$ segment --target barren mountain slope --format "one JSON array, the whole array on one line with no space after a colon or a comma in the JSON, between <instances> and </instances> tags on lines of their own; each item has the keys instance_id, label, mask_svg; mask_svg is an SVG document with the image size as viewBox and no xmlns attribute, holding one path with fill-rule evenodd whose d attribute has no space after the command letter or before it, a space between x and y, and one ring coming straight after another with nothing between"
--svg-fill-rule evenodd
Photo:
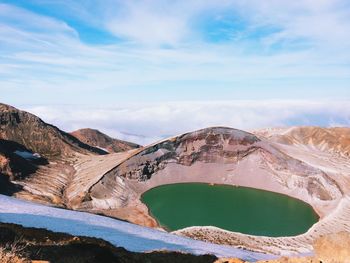
<instances>
[{"instance_id":1,"label":"barren mountain slope","mask_svg":"<svg viewBox=\"0 0 350 263\"><path fill-rule=\"evenodd\" d=\"M43 121L34 115L29 113L4 104L0 104L0 154L1 162L0 171L2 179L5 183L7 178L12 180L12 184L6 186L6 189L0 189L4 193L8 193L8 189L16 186L16 192L12 188L11 192L17 196L46 203L52 203L64 206L62 198L65 186L69 184L73 172L72 165L81 156L106 154L102 150L83 143L74 137Z\"/></svg>"},{"instance_id":2,"label":"barren mountain slope","mask_svg":"<svg viewBox=\"0 0 350 263\"><path fill-rule=\"evenodd\" d=\"M77 236L85 236L101 238L115 246L123 247L129 251L147 253L154 251L165 253L168 251L177 251L183 253L189 253L198 255L207 254L213 254L222 257L238 257L246 260L253 261L260 259L269 259L273 256L238 249L228 246L217 245L188 239L150 228L143 227L118 220L93 214L49 207L20 200L10 197L0 195L0 221L4 223L12 223L19 224L25 227L43 228L51 231L67 233ZM46 242L56 240L46 232L45 237ZM154 260L145 261L145 257L143 262L158 262ZM131 262L130 261L113 261L116 262ZM165 262L174 262L169 259ZM70 262L81 262L79 261L67 261Z\"/></svg>"},{"instance_id":3,"label":"barren mountain slope","mask_svg":"<svg viewBox=\"0 0 350 263\"><path fill-rule=\"evenodd\" d=\"M343 193L350 193L350 179L349 175L350 167L350 128L331 128L309 127L294 127L292 128L275 130L271 129L259 131L256 132L257 135L268 140L277 148L296 159L302 160L306 163L327 173L333 180L337 182Z\"/></svg>"},{"instance_id":4,"label":"barren mountain slope","mask_svg":"<svg viewBox=\"0 0 350 263\"><path fill-rule=\"evenodd\" d=\"M0 104L0 139L3 139L16 142L26 147L26 148L47 158L67 156L73 156L76 152L88 154L104 154L104 151L83 143L71 135L60 130L56 127L46 123L34 115L24 111L19 110L11 106L3 104Z\"/></svg>"},{"instance_id":5,"label":"barren mountain slope","mask_svg":"<svg viewBox=\"0 0 350 263\"><path fill-rule=\"evenodd\" d=\"M146 226L159 227L156 220L149 215L147 207L140 201L141 194L154 187L164 184L183 182L200 182L247 186L282 193L302 200L312 205L322 219L306 233L297 237L281 238L255 237L208 227L194 227L177 231L176 234L245 248L257 251L266 251L278 254L287 254L293 252L309 252L312 248L312 241L323 234L350 230L350 200L347 196L350 191L350 159L348 153L349 129L319 129L312 127L257 131L256 135L235 129L222 127L212 127L170 138L143 148L105 155L94 155L88 146L75 139L70 140L70 136L47 124L31 114L21 112L8 106L2 106L1 119L1 136L19 142L33 154L37 152L48 158L49 164L39 165L34 173L25 178L13 178L13 183L20 187L15 196L48 204L113 216ZM2 163L5 171L7 157L3 154ZM44 146L39 144L42 139Z\"/></svg>"},{"instance_id":6,"label":"barren mountain slope","mask_svg":"<svg viewBox=\"0 0 350 263\"><path fill-rule=\"evenodd\" d=\"M133 143L116 139L112 138L105 134L104 134L97 130L93 129L85 128L87 129L80 129L70 133L72 135L81 141L89 145L103 149L107 150L110 153L115 152L115 153L129 150L141 147L141 146Z\"/></svg>"},{"instance_id":7,"label":"barren mountain slope","mask_svg":"<svg viewBox=\"0 0 350 263\"><path fill-rule=\"evenodd\" d=\"M194 255L181 252L171 252L157 251L146 253L142 253L132 252L120 247L113 246L112 244L101 239L89 237L72 235L56 232L49 231L45 229L33 228L26 228L19 225L0 223L0 257L2 263L11 263L50 262L64 262L115 263L141 263L145 262L162 263L166 262L179 263L214 263L217 257L210 255ZM14 261L13 254L23 259L23 260Z\"/></svg>"},{"instance_id":8,"label":"barren mountain slope","mask_svg":"<svg viewBox=\"0 0 350 263\"><path fill-rule=\"evenodd\" d=\"M16 150L20 149L19 147L15 150L9 147L9 141L3 140L0 139L0 174L7 176L11 180L19 179L24 177L29 174L33 173L36 169L35 164L23 158L15 153Z\"/></svg>"},{"instance_id":9,"label":"barren mountain slope","mask_svg":"<svg viewBox=\"0 0 350 263\"><path fill-rule=\"evenodd\" d=\"M14 184L10 181L18 180L22 180L28 177L33 174L38 170L40 166L48 164L47 159L37 155L35 155L29 150L22 145L15 142L6 140L0 139L0 193L13 194L22 188Z\"/></svg>"},{"instance_id":10,"label":"barren mountain slope","mask_svg":"<svg viewBox=\"0 0 350 263\"><path fill-rule=\"evenodd\" d=\"M64 132L55 127L44 122L39 118L29 113L25 112L4 104L0 104L0 156L1 160L0 171L2 186L0 190L3 193L12 194L18 197L47 204L52 204L63 207L71 207L71 200L68 199L67 193L81 195L85 185L89 185L90 180L94 181L116 165L125 153L105 155L106 152L98 148L93 147L82 142L71 135ZM70 186L71 184L77 187L74 190ZM86 164L85 168L80 168L85 165ZM83 176L80 171L84 172ZM66 191L68 187L70 191Z\"/></svg>"},{"instance_id":11,"label":"barren mountain slope","mask_svg":"<svg viewBox=\"0 0 350 263\"><path fill-rule=\"evenodd\" d=\"M136 151L105 174L90 187L86 189L86 194L75 200L74 208L100 212L139 223L139 218L144 217L146 223L151 226L155 222L149 220L147 209L140 201L141 194L151 188L164 184L182 182L203 182L246 186L269 190L289 195L300 199L311 204L321 217L320 223L308 233L298 239L269 238L267 239L236 234L232 232L202 227L177 231L176 233L203 240L209 240L213 242L222 243L241 246L259 251L268 251L275 253L305 252L310 251L312 240L318 237L323 227L326 233L332 232L335 228L340 231L349 230L349 222L342 219L348 212L348 199L343 199L344 193L348 191L345 169L341 169L334 173L299 156L290 154L280 144L259 138L252 134L234 129L221 127L213 127L171 138ZM327 152L329 158L333 161L338 158ZM322 220L326 214L332 214L332 217L327 216L324 224ZM343 210L336 209L338 205L343 205Z\"/></svg>"},{"instance_id":12,"label":"barren mountain slope","mask_svg":"<svg viewBox=\"0 0 350 263\"><path fill-rule=\"evenodd\" d=\"M346 157L350 157L350 128L344 127L327 128L315 127L304 127L296 127L276 130L272 129L268 129L256 131L257 136L262 136L270 140L281 144L292 145L304 145L310 148L315 148L322 151L341 155Z\"/></svg>"}]
</instances>

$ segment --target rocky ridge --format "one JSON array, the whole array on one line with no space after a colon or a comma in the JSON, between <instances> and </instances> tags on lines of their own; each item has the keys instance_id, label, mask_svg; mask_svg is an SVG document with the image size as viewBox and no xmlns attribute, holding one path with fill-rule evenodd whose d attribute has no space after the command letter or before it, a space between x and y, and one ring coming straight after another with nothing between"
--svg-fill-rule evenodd
<instances>
[{"instance_id":1,"label":"rocky ridge","mask_svg":"<svg viewBox=\"0 0 350 263\"><path fill-rule=\"evenodd\" d=\"M27 112L19 110L11 106L4 104L0 104L0 138L9 141L15 142L22 145L33 152L38 153L44 157L48 158L61 157L72 157L75 153L94 154L106 154L102 150L83 143L71 135L62 131L54 126L46 123L36 116Z\"/></svg>"},{"instance_id":2,"label":"rocky ridge","mask_svg":"<svg viewBox=\"0 0 350 263\"><path fill-rule=\"evenodd\" d=\"M265 138L277 143L287 145L295 145L318 149L318 150L329 153L339 155L345 157L350 157L350 135L349 128L344 127L324 128L318 127L306 126L304 127L299 127L283 128L275 130L271 129L260 130L256 131L257 135Z\"/></svg>"},{"instance_id":3,"label":"rocky ridge","mask_svg":"<svg viewBox=\"0 0 350 263\"><path fill-rule=\"evenodd\" d=\"M141 146L137 144L112 138L108 135L104 134L97 130L88 128L84 128L86 129L80 129L70 133L70 134L86 144L99 148L108 152L109 153L116 153L130 150L138 148L142 147Z\"/></svg>"}]
</instances>

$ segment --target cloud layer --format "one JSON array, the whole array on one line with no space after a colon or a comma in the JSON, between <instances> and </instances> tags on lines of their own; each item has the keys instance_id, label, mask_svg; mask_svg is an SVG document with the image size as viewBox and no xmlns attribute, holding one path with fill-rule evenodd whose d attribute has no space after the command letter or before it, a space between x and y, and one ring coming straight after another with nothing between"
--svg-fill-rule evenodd
<instances>
[{"instance_id":1,"label":"cloud layer","mask_svg":"<svg viewBox=\"0 0 350 263\"><path fill-rule=\"evenodd\" d=\"M48 103L59 104L63 103L92 105L107 103L185 100L262 99L305 99L350 98L349 86L350 7L347 0L293 1L256 0L242 1L159 1L119 1L115 0L97 1L50 1L34 0L29 3L17 2L0 3L0 90L3 101L12 104Z\"/></svg>"},{"instance_id":2,"label":"cloud layer","mask_svg":"<svg viewBox=\"0 0 350 263\"><path fill-rule=\"evenodd\" d=\"M128 1L116 0L95 1L91 0L34 0L30 1L0 1L0 91L1 101L30 111L68 131L85 127L97 128L114 136L146 144L164 137L209 126L220 125L244 129L291 125L349 125L350 77L350 5L347 0L302 0L298 1L258 0L210 0L204 1L132 0Z\"/></svg>"},{"instance_id":3,"label":"cloud layer","mask_svg":"<svg viewBox=\"0 0 350 263\"><path fill-rule=\"evenodd\" d=\"M136 105L126 105L119 107L100 107L72 106L68 105L62 106L25 106L24 108L33 113L67 131L71 131L81 128L96 128L108 134L118 138L133 141L145 145L167 137L211 126L226 126L246 130L270 127L280 127L297 125L346 126L350 126L350 107L347 101L320 102L300 101L288 101L272 100L263 102L259 101L223 101L201 102L178 102Z\"/></svg>"}]
</instances>

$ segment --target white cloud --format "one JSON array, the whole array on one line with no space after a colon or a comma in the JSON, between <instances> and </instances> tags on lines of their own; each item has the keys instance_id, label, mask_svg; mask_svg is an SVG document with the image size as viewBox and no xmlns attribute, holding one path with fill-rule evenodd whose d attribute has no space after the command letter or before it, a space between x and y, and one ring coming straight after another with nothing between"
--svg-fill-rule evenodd
<instances>
[{"instance_id":1,"label":"white cloud","mask_svg":"<svg viewBox=\"0 0 350 263\"><path fill-rule=\"evenodd\" d=\"M12 5L0 3L0 46L5 52L8 48L11 50L17 48L20 50L40 50L40 48L50 49L51 50L58 46L54 43L65 41L69 39L78 39L78 33L64 22L47 16L39 15L21 8L16 7Z\"/></svg>"},{"instance_id":2,"label":"white cloud","mask_svg":"<svg viewBox=\"0 0 350 263\"><path fill-rule=\"evenodd\" d=\"M136 105L125 105L118 107L111 107L61 106L26 106L25 109L41 117L46 121L54 124L67 131L71 131L81 128L96 128L113 136L143 144L151 143L162 138L211 126L225 126L247 130L270 127L277 127L295 125L311 125L330 126L335 125L340 126L350 126L350 107L347 101L325 101L321 102L307 101L289 101L274 100L265 102L257 101L223 101L201 102L178 102Z\"/></svg>"},{"instance_id":3,"label":"white cloud","mask_svg":"<svg viewBox=\"0 0 350 263\"><path fill-rule=\"evenodd\" d=\"M78 105L66 106L25 106L26 109L67 131L85 127L97 128L116 137L146 144L164 137L209 126L221 125L244 129L300 124L313 125L350 125L350 111L348 102L331 101L315 102L319 97L324 98L331 95L338 98L349 99L350 23L350 9L347 1L327 0L280 1L276 0L222 1L119 1L105 1L64 4L64 8L87 24L111 32L125 41L107 45L95 45L84 43L77 32L65 22L10 5L0 4L0 92L3 102L19 105L54 103L70 103ZM243 37L231 42L219 43L205 43L194 25L208 12L240 15L249 30L265 27L277 28L276 32L266 33L262 38L245 39L246 28L241 29ZM310 101L284 101L278 100L191 102L168 102L172 100L207 100L219 97L233 99L238 94L245 93L246 97L271 98L291 98L296 91L301 92L297 95ZM161 98L153 104L127 104L117 107L95 106L113 102L118 104L126 98L129 93L128 101L150 101L157 96ZM294 42L302 41L306 47L295 48ZM275 50L270 48L277 44L281 46ZM88 106L77 106L85 102ZM161 48L164 44L172 47Z\"/></svg>"},{"instance_id":4,"label":"white cloud","mask_svg":"<svg viewBox=\"0 0 350 263\"><path fill-rule=\"evenodd\" d=\"M157 0L149 1L121 1L115 0L100 4L100 9L106 11L101 13L106 28L115 35L146 44L165 44L178 45L187 40L192 41L200 36L196 29L197 22L209 13L213 14L217 17L227 16L234 21L242 20L247 23L246 28L234 28L232 34L239 36L246 35L246 30L259 29L259 27L271 27L277 29L277 32L268 33L263 43L269 46L277 43L289 46L296 41L305 41L311 46L348 46L350 38L350 33L348 29L350 25L350 8L346 0L314 0L290 1L268 0L264 1L256 0L237 0L233 1L227 0L217 1L213 0L203 1L161 1ZM237 36L236 40L241 38Z\"/></svg>"},{"instance_id":5,"label":"white cloud","mask_svg":"<svg viewBox=\"0 0 350 263\"><path fill-rule=\"evenodd\" d=\"M0 3L0 11L1 21L7 23L13 24L23 29L27 29L31 31L51 33L47 31L70 33L75 34L75 31L64 22L48 17L36 14L21 8L15 7L14 5L4 4Z\"/></svg>"},{"instance_id":6,"label":"white cloud","mask_svg":"<svg viewBox=\"0 0 350 263\"><path fill-rule=\"evenodd\" d=\"M91 24L103 30L110 30L116 35L131 40L107 45L95 45L84 43L75 30L62 21L10 5L0 4L0 85L1 97L4 102L16 104L50 102L59 103L63 101L94 104L96 97L111 104L112 99L118 102L126 99L130 101L138 97L146 101L155 98L168 100L209 99L213 97L221 99L252 98L285 98L301 96L308 99L321 96L349 97L348 87L350 74L349 67L350 56L348 45L349 26L350 16L348 7L343 7L344 1L272 1L227 1L120 1L111 0L107 1L82 1L64 5L65 10L71 8L69 12L88 24L92 20ZM224 11L235 16L237 12L243 17L248 27L273 26L281 30L265 36L262 43L247 43L246 40L221 43L204 43L193 25L208 12L219 13ZM289 49L289 45L300 38L306 38L313 46L301 49ZM268 53L263 48L280 42L290 44ZM162 44L169 44L173 47L167 49L161 48ZM297 96L293 96L295 89L299 92Z\"/></svg>"},{"instance_id":7,"label":"white cloud","mask_svg":"<svg viewBox=\"0 0 350 263\"><path fill-rule=\"evenodd\" d=\"M131 1L126 1L123 11L123 14L110 19L107 23L107 29L117 36L149 44L155 43L158 44L175 44L182 40L188 34L186 24L186 19L182 16L177 16L163 10L151 10L153 9L158 9L147 1L134 3Z\"/></svg>"},{"instance_id":8,"label":"white cloud","mask_svg":"<svg viewBox=\"0 0 350 263\"><path fill-rule=\"evenodd\" d=\"M275 26L280 29L279 36L284 39L303 38L315 41L323 41L327 43L338 44L340 40L348 40L350 36L349 27L350 21L349 17L350 13L350 9L347 1L341 0L325 0L315 1L311 0L295 1L286 1L270 0L266 1L252 0L246 1L235 1L237 7L240 12L254 24L259 25L270 25Z\"/></svg>"}]
</instances>

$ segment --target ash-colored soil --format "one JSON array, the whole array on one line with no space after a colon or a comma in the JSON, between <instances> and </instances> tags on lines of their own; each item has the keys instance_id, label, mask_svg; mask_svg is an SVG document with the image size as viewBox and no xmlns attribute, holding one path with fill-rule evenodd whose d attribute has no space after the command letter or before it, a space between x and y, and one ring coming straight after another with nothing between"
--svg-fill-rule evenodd
<instances>
[{"instance_id":1,"label":"ash-colored soil","mask_svg":"<svg viewBox=\"0 0 350 263\"><path fill-rule=\"evenodd\" d=\"M292 257L282 257L277 259L269 260L260 260L255 263L345 263L349 262L350 256L350 234L346 232L339 232L341 233L330 234L317 238L313 245L314 249L314 256ZM250 262L235 258L221 258L214 262L217 263L248 263Z\"/></svg>"}]
</instances>

